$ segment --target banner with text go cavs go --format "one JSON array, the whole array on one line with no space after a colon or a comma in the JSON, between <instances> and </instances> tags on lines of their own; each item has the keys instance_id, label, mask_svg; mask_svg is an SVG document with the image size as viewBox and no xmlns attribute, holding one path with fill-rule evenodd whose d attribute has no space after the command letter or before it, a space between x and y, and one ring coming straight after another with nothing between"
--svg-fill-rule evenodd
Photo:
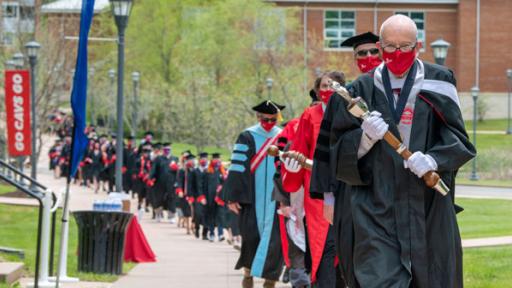
<instances>
[{"instance_id":1,"label":"banner with text go cavs go","mask_svg":"<svg viewBox=\"0 0 512 288\"><path fill-rule=\"evenodd\" d=\"M31 155L32 152L31 145L30 100L30 76L28 71L24 70L9 70L5 72L5 100L6 108L7 130L8 149L10 157Z\"/></svg>"}]
</instances>

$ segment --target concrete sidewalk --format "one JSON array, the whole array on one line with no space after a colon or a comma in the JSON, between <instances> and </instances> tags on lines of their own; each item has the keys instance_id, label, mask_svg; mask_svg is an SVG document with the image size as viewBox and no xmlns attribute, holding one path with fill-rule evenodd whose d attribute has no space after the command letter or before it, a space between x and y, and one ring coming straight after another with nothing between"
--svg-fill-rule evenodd
<instances>
[{"instance_id":1,"label":"concrete sidewalk","mask_svg":"<svg viewBox=\"0 0 512 288\"><path fill-rule=\"evenodd\" d=\"M502 237L498 237L484 238L472 239L462 240L462 244L463 248L469 248L488 247L497 246L512 245L512 236L506 236Z\"/></svg>"}]
</instances>

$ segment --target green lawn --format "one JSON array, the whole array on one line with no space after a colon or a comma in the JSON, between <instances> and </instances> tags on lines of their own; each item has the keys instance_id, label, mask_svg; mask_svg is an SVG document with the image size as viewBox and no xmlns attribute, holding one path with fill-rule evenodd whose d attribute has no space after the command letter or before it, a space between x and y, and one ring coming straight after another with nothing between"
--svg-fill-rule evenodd
<instances>
[{"instance_id":1,"label":"green lawn","mask_svg":"<svg viewBox=\"0 0 512 288\"><path fill-rule=\"evenodd\" d=\"M173 143L172 146L172 154L179 157L183 151L190 150L193 154L197 156L198 152L195 146L189 144L179 143ZM231 156L231 152L227 149L223 148L218 148L210 146L206 147L204 152L213 153L221 153L221 159L228 162ZM199 151L202 152L204 151Z\"/></svg>"},{"instance_id":2,"label":"green lawn","mask_svg":"<svg viewBox=\"0 0 512 288\"><path fill-rule=\"evenodd\" d=\"M35 259L37 228L37 208L0 204L0 221L1 225L0 234L0 246L4 246L21 249L25 250L25 264L27 269L26 273L33 276L35 267ZM70 217L70 227L68 259L68 274L74 277L78 277L82 280L86 281L109 282L115 281L119 277L114 275L85 273L77 272L77 258L76 254L77 244L77 237L78 231L73 217ZM0 257L10 261L19 261L19 257L3 254ZM123 273L127 272L137 264L128 263L123 265ZM58 224L56 252L57 254L60 231L60 214L57 219Z\"/></svg>"},{"instance_id":3,"label":"green lawn","mask_svg":"<svg viewBox=\"0 0 512 288\"><path fill-rule=\"evenodd\" d=\"M512 247L510 246L500 247L464 249L464 279L465 287L472 288L498 288L511 287L512 271Z\"/></svg>"},{"instance_id":4,"label":"green lawn","mask_svg":"<svg viewBox=\"0 0 512 288\"><path fill-rule=\"evenodd\" d=\"M477 122L477 130L499 131L506 131L507 127L507 119L488 119L490 120L485 120L481 122ZM468 120L470 121L465 121L465 125L468 132L472 131L473 127L473 125L472 127L473 121Z\"/></svg>"},{"instance_id":5,"label":"green lawn","mask_svg":"<svg viewBox=\"0 0 512 288\"><path fill-rule=\"evenodd\" d=\"M13 186L6 184L0 184L0 195L16 191L16 187L15 189Z\"/></svg>"},{"instance_id":6,"label":"green lawn","mask_svg":"<svg viewBox=\"0 0 512 288\"><path fill-rule=\"evenodd\" d=\"M499 135L477 134L477 172L481 180L508 181L509 184L512 177L512 135ZM470 161L460 169L458 177L460 179L468 179L469 176L472 169L472 161ZM474 184L478 184L480 182L475 180ZM470 135L471 139L472 141L472 135Z\"/></svg>"},{"instance_id":7,"label":"green lawn","mask_svg":"<svg viewBox=\"0 0 512 288\"><path fill-rule=\"evenodd\" d=\"M456 203L465 209L462 213L458 214L458 221L462 239L478 238L498 236L505 236L512 235L512 221L510 221L512 216L512 200L471 199L467 198L457 198Z\"/></svg>"}]
</instances>

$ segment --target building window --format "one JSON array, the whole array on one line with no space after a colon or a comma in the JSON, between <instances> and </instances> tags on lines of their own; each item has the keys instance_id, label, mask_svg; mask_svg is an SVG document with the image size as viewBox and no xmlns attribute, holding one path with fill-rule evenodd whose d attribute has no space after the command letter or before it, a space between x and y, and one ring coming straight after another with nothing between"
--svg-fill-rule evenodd
<instances>
[{"instance_id":1,"label":"building window","mask_svg":"<svg viewBox=\"0 0 512 288\"><path fill-rule=\"evenodd\" d=\"M18 5L14 3L5 3L2 5L3 11L3 17L6 18L17 18L18 10Z\"/></svg>"},{"instance_id":2,"label":"building window","mask_svg":"<svg viewBox=\"0 0 512 288\"><path fill-rule=\"evenodd\" d=\"M425 29L425 13L423 12L409 11L398 11L394 14L399 14L404 15L409 17L416 23L418 32L417 39L420 41L424 44L424 47L426 42Z\"/></svg>"},{"instance_id":3,"label":"building window","mask_svg":"<svg viewBox=\"0 0 512 288\"><path fill-rule=\"evenodd\" d=\"M340 44L346 39L351 37L355 35L355 11L333 10L324 10L324 48L340 48Z\"/></svg>"}]
</instances>

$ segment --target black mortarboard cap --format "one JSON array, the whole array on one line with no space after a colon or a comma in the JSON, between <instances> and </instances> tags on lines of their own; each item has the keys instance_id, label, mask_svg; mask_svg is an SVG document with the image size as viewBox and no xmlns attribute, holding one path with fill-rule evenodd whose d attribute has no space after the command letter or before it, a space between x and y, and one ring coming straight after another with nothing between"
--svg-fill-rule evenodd
<instances>
[{"instance_id":1,"label":"black mortarboard cap","mask_svg":"<svg viewBox=\"0 0 512 288\"><path fill-rule=\"evenodd\" d=\"M215 159L219 159L221 154L219 153L212 153L212 158Z\"/></svg>"},{"instance_id":2,"label":"black mortarboard cap","mask_svg":"<svg viewBox=\"0 0 512 288\"><path fill-rule=\"evenodd\" d=\"M161 149L162 148L162 144L160 143L155 143L154 145L153 143L153 148L156 149Z\"/></svg>"},{"instance_id":3,"label":"black mortarboard cap","mask_svg":"<svg viewBox=\"0 0 512 288\"><path fill-rule=\"evenodd\" d=\"M252 106L252 110L265 114L278 114L281 110L285 109L286 106L282 105L280 105L270 100L266 100L253 107Z\"/></svg>"},{"instance_id":4,"label":"black mortarboard cap","mask_svg":"<svg viewBox=\"0 0 512 288\"><path fill-rule=\"evenodd\" d=\"M144 134L144 136L148 136L149 135L154 136L154 133L151 131L146 131Z\"/></svg>"},{"instance_id":5,"label":"black mortarboard cap","mask_svg":"<svg viewBox=\"0 0 512 288\"><path fill-rule=\"evenodd\" d=\"M187 156L192 154L193 153L189 150L185 150L187 151L182 152L182 155L186 157Z\"/></svg>"},{"instance_id":6,"label":"black mortarboard cap","mask_svg":"<svg viewBox=\"0 0 512 288\"><path fill-rule=\"evenodd\" d=\"M341 43L340 47L351 47L355 49L357 46L368 43L375 43L379 41L379 36L376 35L371 32L367 32L365 33L359 34L354 36L347 39Z\"/></svg>"},{"instance_id":7,"label":"black mortarboard cap","mask_svg":"<svg viewBox=\"0 0 512 288\"><path fill-rule=\"evenodd\" d=\"M196 156L191 153L185 156L186 160L190 160L195 158Z\"/></svg>"},{"instance_id":8,"label":"black mortarboard cap","mask_svg":"<svg viewBox=\"0 0 512 288\"><path fill-rule=\"evenodd\" d=\"M206 152L201 152L199 155L200 158L207 158L209 154Z\"/></svg>"},{"instance_id":9,"label":"black mortarboard cap","mask_svg":"<svg viewBox=\"0 0 512 288\"><path fill-rule=\"evenodd\" d=\"M133 140L136 138L133 136L130 136L126 137L126 140Z\"/></svg>"},{"instance_id":10,"label":"black mortarboard cap","mask_svg":"<svg viewBox=\"0 0 512 288\"><path fill-rule=\"evenodd\" d=\"M165 147L171 146L171 143L170 142L166 142L161 144Z\"/></svg>"}]
</instances>

